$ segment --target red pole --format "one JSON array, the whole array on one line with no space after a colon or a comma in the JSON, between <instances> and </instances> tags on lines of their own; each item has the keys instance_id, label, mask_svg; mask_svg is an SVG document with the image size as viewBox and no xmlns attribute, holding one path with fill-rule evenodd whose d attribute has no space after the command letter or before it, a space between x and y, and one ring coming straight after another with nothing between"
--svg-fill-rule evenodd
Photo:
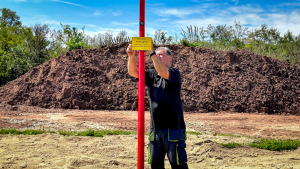
<instances>
[{"instance_id":1,"label":"red pole","mask_svg":"<svg viewBox=\"0 0 300 169\"><path fill-rule=\"evenodd\" d=\"M139 51L139 78L138 97L138 165L137 163L138 169L144 169L144 120L144 111L145 105L144 107L145 87L145 55L144 51ZM139 9L139 37L144 37L145 35L145 0L140 0Z\"/></svg>"}]
</instances>

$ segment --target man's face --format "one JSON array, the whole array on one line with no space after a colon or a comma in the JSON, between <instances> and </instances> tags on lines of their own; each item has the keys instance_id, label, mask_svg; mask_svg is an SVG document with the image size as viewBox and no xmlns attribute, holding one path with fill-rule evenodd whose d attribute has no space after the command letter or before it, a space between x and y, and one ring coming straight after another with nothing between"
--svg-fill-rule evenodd
<instances>
[{"instance_id":1,"label":"man's face","mask_svg":"<svg viewBox=\"0 0 300 169\"><path fill-rule=\"evenodd\" d=\"M166 54L164 50L159 50L155 52L157 53L156 54L157 56L167 68L171 67L171 62L172 58L171 56Z\"/></svg>"}]
</instances>

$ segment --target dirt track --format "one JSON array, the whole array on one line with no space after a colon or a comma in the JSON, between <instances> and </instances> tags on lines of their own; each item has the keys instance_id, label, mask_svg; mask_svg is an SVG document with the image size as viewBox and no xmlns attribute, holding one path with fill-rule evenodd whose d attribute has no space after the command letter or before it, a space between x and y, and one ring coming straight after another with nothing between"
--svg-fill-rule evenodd
<instances>
[{"instance_id":1,"label":"dirt track","mask_svg":"<svg viewBox=\"0 0 300 169\"><path fill-rule=\"evenodd\" d=\"M185 117L188 131L207 132L209 134L198 136L188 134L187 147L189 165L191 169L204 168L295 168L300 168L300 149L291 151L277 152L247 147L243 147L232 149L225 148L216 143L227 143L231 142L246 143L252 142L254 140L247 137L234 137L214 136L209 133L216 132L226 134L234 134L267 138L294 139L300 139L300 116L289 116L237 113L220 113L185 113ZM102 138L80 137L67 137L55 134L44 134L35 136L28 136L20 135L16 136L4 135L0 135L0 168L115 168L136 168L137 144L137 135L134 134L126 136L106 136ZM14 128L24 129L29 128L33 129L68 130L105 129L137 130L137 112L131 111L109 111L75 110L45 109L34 107L29 107L21 106L16 108L8 108L2 107L0 110L0 128ZM146 126L149 127L149 112L146 112ZM166 168L170 168L167 161L166 162ZM148 159L145 151L145 162ZM150 166L145 163L146 169ZM146 143L147 145L147 136L145 136ZM148 127L144 130L148 131Z\"/></svg>"}]
</instances>

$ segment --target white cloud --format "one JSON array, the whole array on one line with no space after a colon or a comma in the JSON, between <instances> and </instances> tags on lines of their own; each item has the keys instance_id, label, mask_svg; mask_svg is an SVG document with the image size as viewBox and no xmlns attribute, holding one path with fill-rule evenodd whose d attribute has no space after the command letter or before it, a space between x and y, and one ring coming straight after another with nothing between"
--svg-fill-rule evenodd
<instances>
[{"instance_id":1,"label":"white cloud","mask_svg":"<svg viewBox=\"0 0 300 169\"><path fill-rule=\"evenodd\" d=\"M98 16L103 14L101 11L97 10L93 13L94 16Z\"/></svg>"},{"instance_id":2,"label":"white cloud","mask_svg":"<svg viewBox=\"0 0 300 169\"><path fill-rule=\"evenodd\" d=\"M239 2L239 0L230 0L236 3L235 4L236 6Z\"/></svg>"},{"instance_id":3,"label":"white cloud","mask_svg":"<svg viewBox=\"0 0 300 169\"><path fill-rule=\"evenodd\" d=\"M112 22L111 23L111 24L121 26L128 26L133 27L134 26L138 27L138 22L132 23L122 23L114 21Z\"/></svg>"},{"instance_id":4,"label":"white cloud","mask_svg":"<svg viewBox=\"0 0 300 169\"><path fill-rule=\"evenodd\" d=\"M72 27L75 25L89 27L96 28L97 26L92 24L88 24L76 23L64 23L64 25L70 25Z\"/></svg>"},{"instance_id":5,"label":"white cloud","mask_svg":"<svg viewBox=\"0 0 300 169\"><path fill-rule=\"evenodd\" d=\"M65 1L57 0L53 0L51 1L63 3L71 5L83 7L88 9L92 9L93 11L93 9L83 5L73 3Z\"/></svg>"},{"instance_id":6,"label":"white cloud","mask_svg":"<svg viewBox=\"0 0 300 169\"><path fill-rule=\"evenodd\" d=\"M244 13L248 12L247 13L249 12L254 13L258 13L263 12L265 11L261 8L259 7L253 7L249 5L245 6L233 6L228 8L227 10L237 13Z\"/></svg>"},{"instance_id":7,"label":"white cloud","mask_svg":"<svg viewBox=\"0 0 300 169\"><path fill-rule=\"evenodd\" d=\"M115 11L117 12L112 12L113 17L114 16L118 16L122 15L122 11Z\"/></svg>"},{"instance_id":8,"label":"white cloud","mask_svg":"<svg viewBox=\"0 0 300 169\"><path fill-rule=\"evenodd\" d=\"M98 27L97 26L96 31L85 31L86 34L92 37L96 35L96 37L99 33L101 34L105 34L109 29L112 32L113 36L117 36L119 32L122 32L120 31L125 30L127 32L127 36L132 37L138 35L138 31L139 33L138 29L134 30L126 29L115 28L117 29L107 28L102 27Z\"/></svg>"},{"instance_id":9,"label":"white cloud","mask_svg":"<svg viewBox=\"0 0 300 169\"><path fill-rule=\"evenodd\" d=\"M293 7L298 6L300 6L300 3L283 3L278 6L280 6L284 7L285 6L289 7L289 6Z\"/></svg>"},{"instance_id":10,"label":"white cloud","mask_svg":"<svg viewBox=\"0 0 300 169\"><path fill-rule=\"evenodd\" d=\"M146 6L164 6L165 4L166 3L162 3L148 4L147 2Z\"/></svg>"},{"instance_id":11,"label":"white cloud","mask_svg":"<svg viewBox=\"0 0 300 169\"><path fill-rule=\"evenodd\" d=\"M188 15L196 14L202 12L199 10L183 9L179 9L173 8L171 9L155 9L154 12L156 15L166 17L171 16L175 16L181 18L182 18Z\"/></svg>"},{"instance_id":12,"label":"white cloud","mask_svg":"<svg viewBox=\"0 0 300 169\"><path fill-rule=\"evenodd\" d=\"M42 24L50 24L52 27L52 25L56 25L60 26L60 22L59 22L55 20L46 20L48 21L43 21Z\"/></svg>"},{"instance_id":13,"label":"white cloud","mask_svg":"<svg viewBox=\"0 0 300 169\"><path fill-rule=\"evenodd\" d=\"M271 27L275 28L280 31L282 36L288 30L292 31L293 35L300 35L300 23L298 18L300 18L300 10L298 9L288 11L289 8L282 8L282 6L293 6L287 3L274 6L259 6L254 4L242 5L230 5L225 3L221 4L211 3L204 3L198 6L187 8L169 8L153 9L152 11L157 15L161 17L152 22L153 23L163 21L168 19L168 24L159 24L151 28L151 33L154 34L156 30L164 28L171 35L172 32L177 32L177 35L179 35L182 29L186 30L189 25L207 28L207 27L210 24L214 26L223 25L234 26L234 21L240 21L241 25L247 25L241 27L246 28L247 26L249 31L260 28L262 24L266 24L269 28ZM300 3L295 3L294 6L296 6ZM234 2L238 2L237 0L233 0Z\"/></svg>"},{"instance_id":14,"label":"white cloud","mask_svg":"<svg viewBox=\"0 0 300 169\"><path fill-rule=\"evenodd\" d=\"M211 1L215 1L213 0L191 0L191 2L203 3L204 2Z\"/></svg>"},{"instance_id":15,"label":"white cloud","mask_svg":"<svg viewBox=\"0 0 300 169\"><path fill-rule=\"evenodd\" d=\"M162 22L170 20L167 18L162 18L164 19L158 19L159 22Z\"/></svg>"},{"instance_id":16,"label":"white cloud","mask_svg":"<svg viewBox=\"0 0 300 169\"><path fill-rule=\"evenodd\" d=\"M28 0L13 0L11 1L20 2L26 2Z\"/></svg>"},{"instance_id":17,"label":"white cloud","mask_svg":"<svg viewBox=\"0 0 300 169\"><path fill-rule=\"evenodd\" d=\"M288 31L286 30L290 30L294 35L299 35L300 33L300 22L299 24L300 12L298 11L292 11L291 13L287 14L272 14L268 15L268 19L270 20L270 23L266 25L275 28L281 32L281 36L282 35Z\"/></svg>"}]
</instances>

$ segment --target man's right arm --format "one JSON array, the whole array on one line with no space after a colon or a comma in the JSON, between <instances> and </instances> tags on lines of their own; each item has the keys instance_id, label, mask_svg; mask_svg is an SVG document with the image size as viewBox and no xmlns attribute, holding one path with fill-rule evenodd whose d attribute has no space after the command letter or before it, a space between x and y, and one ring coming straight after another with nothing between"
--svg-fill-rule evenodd
<instances>
[{"instance_id":1,"label":"man's right arm","mask_svg":"<svg viewBox=\"0 0 300 169\"><path fill-rule=\"evenodd\" d=\"M128 55L128 63L127 68L128 66L128 72L132 77L139 78L139 71L136 66L135 59L135 52L136 51L132 50L132 46L130 43L126 51Z\"/></svg>"}]
</instances>

